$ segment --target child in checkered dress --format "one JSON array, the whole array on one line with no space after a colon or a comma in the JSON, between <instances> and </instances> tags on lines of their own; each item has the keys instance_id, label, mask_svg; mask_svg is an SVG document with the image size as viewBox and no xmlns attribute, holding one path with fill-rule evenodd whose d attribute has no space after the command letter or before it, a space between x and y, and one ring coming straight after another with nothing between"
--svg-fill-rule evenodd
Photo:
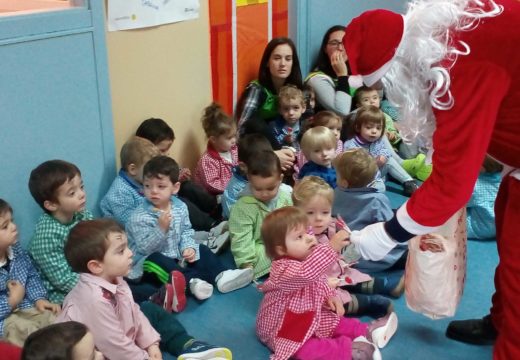
<instances>
[{"instance_id":1,"label":"child in checkered dress","mask_svg":"<svg viewBox=\"0 0 520 360\"><path fill-rule=\"evenodd\" d=\"M265 244L266 252L273 260L269 278L261 287L264 296L258 312L256 328L258 337L273 351L271 360L298 359L324 359L333 360L348 359L365 360L381 358L378 348L384 347L397 329L397 316L392 313L369 324L362 323L358 320L343 317L344 307L337 290L329 285L325 272L337 259L337 253L348 244L348 235L333 237L328 244L319 244L314 236L308 233L308 223L307 216L303 210L293 207L286 207L276 210L267 216L262 226L262 238Z\"/></svg>"},{"instance_id":2,"label":"child in checkered dress","mask_svg":"<svg viewBox=\"0 0 520 360\"><path fill-rule=\"evenodd\" d=\"M221 195L232 177L232 167L238 164L238 156L236 142L237 127L233 118L224 113L220 105L213 103L205 109L202 119L202 124L206 135L208 139L207 149L199 161L195 173L195 181L204 187L210 194L217 195Z\"/></svg>"},{"instance_id":3,"label":"child in checkered dress","mask_svg":"<svg viewBox=\"0 0 520 360\"><path fill-rule=\"evenodd\" d=\"M86 208L86 196L80 171L74 164L60 160L50 160L41 164L31 172L29 182L29 189L34 199L44 211L37 223L33 237L29 245L28 250L39 269L45 287L49 294L49 300L60 305L65 296L77 283L79 275L73 272L65 259L63 251L67 236L72 228L80 221L92 219L92 215Z\"/></svg>"},{"instance_id":4,"label":"child in checkered dress","mask_svg":"<svg viewBox=\"0 0 520 360\"><path fill-rule=\"evenodd\" d=\"M30 258L17 241L17 228L13 221L12 209L6 201L0 198L0 337L14 344L21 346L29 334L52 323L54 319L54 314L60 310L60 306L47 301L47 292L42 283L35 267Z\"/></svg>"}]
</instances>

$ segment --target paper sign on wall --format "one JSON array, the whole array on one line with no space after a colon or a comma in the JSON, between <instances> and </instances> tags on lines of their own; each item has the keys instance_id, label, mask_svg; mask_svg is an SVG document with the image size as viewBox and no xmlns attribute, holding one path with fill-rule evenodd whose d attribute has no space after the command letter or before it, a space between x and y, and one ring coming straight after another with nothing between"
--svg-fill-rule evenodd
<instances>
[{"instance_id":1,"label":"paper sign on wall","mask_svg":"<svg viewBox=\"0 0 520 360\"><path fill-rule=\"evenodd\" d=\"M155 26L170 23L194 19L198 18L200 6L199 0L108 0L108 30L113 31L124 30Z\"/></svg>"}]
</instances>

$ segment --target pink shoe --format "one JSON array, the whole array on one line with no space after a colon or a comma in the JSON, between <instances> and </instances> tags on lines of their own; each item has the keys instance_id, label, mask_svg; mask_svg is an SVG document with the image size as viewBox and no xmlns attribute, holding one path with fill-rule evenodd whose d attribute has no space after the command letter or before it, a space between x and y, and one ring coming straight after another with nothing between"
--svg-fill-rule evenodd
<instances>
[{"instance_id":1,"label":"pink shoe","mask_svg":"<svg viewBox=\"0 0 520 360\"><path fill-rule=\"evenodd\" d=\"M173 286L170 284L166 284L160 288L157 293L153 294L150 298L150 301L160 306L165 310L170 313L172 312L172 304L173 290Z\"/></svg>"},{"instance_id":2,"label":"pink shoe","mask_svg":"<svg viewBox=\"0 0 520 360\"><path fill-rule=\"evenodd\" d=\"M369 325L367 332L367 338L379 348L383 348L388 342L395 333L397 329L398 324L398 320L395 312L391 312L391 313L383 317L373 321Z\"/></svg>"},{"instance_id":3,"label":"pink shoe","mask_svg":"<svg viewBox=\"0 0 520 360\"><path fill-rule=\"evenodd\" d=\"M186 283L184 275L179 271L175 270L171 272L171 278L170 282L173 290L171 300L171 309L175 312L181 312L185 309L186 305Z\"/></svg>"},{"instance_id":4,"label":"pink shoe","mask_svg":"<svg viewBox=\"0 0 520 360\"><path fill-rule=\"evenodd\" d=\"M369 342L365 337L361 336L354 339L352 343L352 360L382 360L381 354L376 346L370 342Z\"/></svg>"}]
</instances>

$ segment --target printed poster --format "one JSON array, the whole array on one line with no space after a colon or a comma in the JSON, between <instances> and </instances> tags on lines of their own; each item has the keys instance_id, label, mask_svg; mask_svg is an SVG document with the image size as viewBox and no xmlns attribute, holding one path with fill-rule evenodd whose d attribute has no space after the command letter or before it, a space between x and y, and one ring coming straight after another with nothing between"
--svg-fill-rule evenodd
<instances>
[{"instance_id":1,"label":"printed poster","mask_svg":"<svg viewBox=\"0 0 520 360\"><path fill-rule=\"evenodd\" d=\"M199 18L200 0L108 0L108 30L113 31L133 29L149 27L176 22L195 19Z\"/></svg>"}]
</instances>

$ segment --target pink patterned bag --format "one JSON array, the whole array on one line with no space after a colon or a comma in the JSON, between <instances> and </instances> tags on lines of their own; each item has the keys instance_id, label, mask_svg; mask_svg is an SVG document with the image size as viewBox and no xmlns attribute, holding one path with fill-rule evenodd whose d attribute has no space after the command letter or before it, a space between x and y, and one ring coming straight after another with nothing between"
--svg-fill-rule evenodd
<instances>
[{"instance_id":1,"label":"pink patterned bag","mask_svg":"<svg viewBox=\"0 0 520 360\"><path fill-rule=\"evenodd\" d=\"M434 319L453 316L463 293L466 271L467 236L466 231L466 211L464 207L451 217L436 233L415 237L409 241L409 255L407 261L405 275L405 290L407 305L412 310ZM436 249L441 251L435 252L425 249Z\"/></svg>"}]
</instances>

